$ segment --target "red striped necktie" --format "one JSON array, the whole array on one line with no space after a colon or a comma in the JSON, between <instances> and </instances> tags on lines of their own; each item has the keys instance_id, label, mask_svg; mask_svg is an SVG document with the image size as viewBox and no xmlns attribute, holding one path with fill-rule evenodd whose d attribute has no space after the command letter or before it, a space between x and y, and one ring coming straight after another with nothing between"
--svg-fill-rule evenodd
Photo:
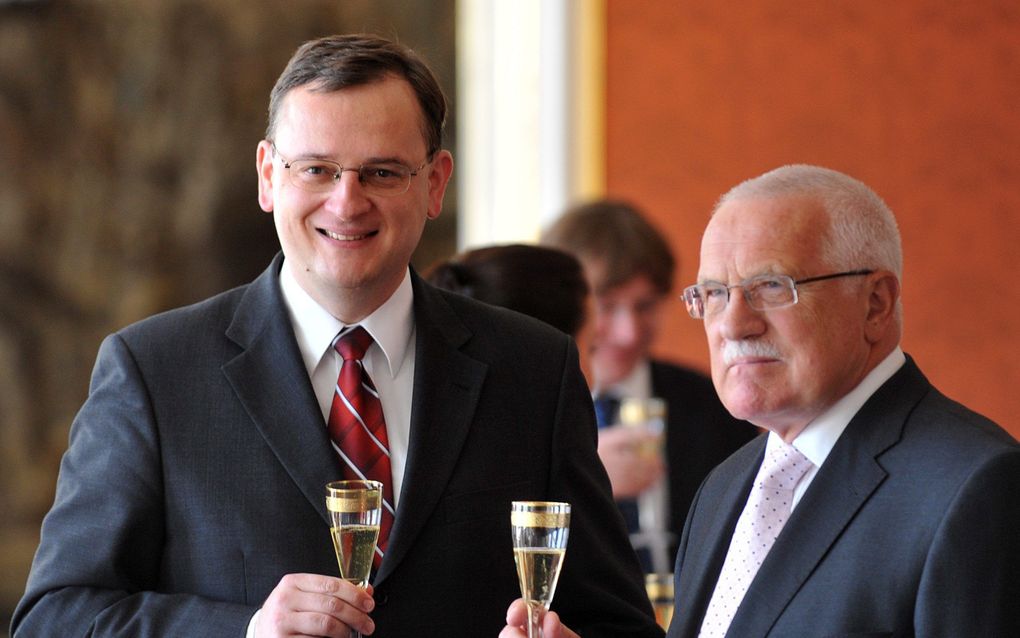
<instances>
[{"instance_id":1,"label":"red striped necktie","mask_svg":"<svg viewBox=\"0 0 1020 638\"><path fill-rule=\"evenodd\" d=\"M380 531L374 564L377 569L387 548L388 535L394 518L392 476L387 433L381 403L376 389L364 367L362 360L373 339L365 329L359 326L339 335L333 346L343 359L328 420L328 428L335 449L343 462L345 479L379 480L383 485L383 507Z\"/></svg>"}]
</instances>

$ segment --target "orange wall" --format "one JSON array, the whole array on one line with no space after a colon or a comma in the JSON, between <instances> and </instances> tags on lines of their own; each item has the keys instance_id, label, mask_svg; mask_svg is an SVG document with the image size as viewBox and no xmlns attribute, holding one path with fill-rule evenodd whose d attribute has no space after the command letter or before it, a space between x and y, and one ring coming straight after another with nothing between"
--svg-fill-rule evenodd
<instances>
[{"instance_id":1,"label":"orange wall","mask_svg":"<svg viewBox=\"0 0 1020 638\"><path fill-rule=\"evenodd\" d=\"M678 288L696 278L699 238L714 200L732 185L782 164L805 161L847 172L872 186L896 212L904 242L905 348L941 391L996 420L1020 439L1020 270L1016 269L1020 231L1020 11L1012 1L975 0L967 3L761 1L734 3L608 0L607 9L607 190L610 195L628 197L644 207L681 255ZM687 318L681 302L673 300L658 351L707 370L707 352L700 324Z\"/></svg>"}]
</instances>

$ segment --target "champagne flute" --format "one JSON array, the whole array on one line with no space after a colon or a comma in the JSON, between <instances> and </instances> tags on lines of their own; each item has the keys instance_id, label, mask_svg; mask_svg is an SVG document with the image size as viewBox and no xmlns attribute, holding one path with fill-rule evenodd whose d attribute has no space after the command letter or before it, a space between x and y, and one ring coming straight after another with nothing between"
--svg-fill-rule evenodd
<instances>
[{"instance_id":1,"label":"champagne flute","mask_svg":"<svg viewBox=\"0 0 1020 638\"><path fill-rule=\"evenodd\" d=\"M342 578L362 588L367 586L373 563L380 527L383 484L377 481L351 480L330 482L326 486L326 505L331 521L331 534ZM351 638L361 638L360 632L352 631Z\"/></svg>"},{"instance_id":2,"label":"champagne flute","mask_svg":"<svg viewBox=\"0 0 1020 638\"><path fill-rule=\"evenodd\" d=\"M662 452L666 423L667 405L664 399L657 397L642 398L628 397L621 400L619 418L621 425L634 428L643 428L651 434L655 435L655 439L641 446L639 451L649 456L653 456Z\"/></svg>"},{"instance_id":3,"label":"champagne flute","mask_svg":"<svg viewBox=\"0 0 1020 638\"><path fill-rule=\"evenodd\" d=\"M637 498L639 532L630 536L636 548L647 550L653 572L664 573L672 569L675 551L671 549L674 536L668 529L669 483L662 477L643 489ZM633 428L644 433L635 451L643 459L665 465L666 423L668 408L666 401L660 397L629 397L622 399L620 407L620 422L623 427Z\"/></svg>"},{"instance_id":4,"label":"champagne flute","mask_svg":"<svg viewBox=\"0 0 1020 638\"><path fill-rule=\"evenodd\" d=\"M549 609L557 584L569 534L570 504L560 502L512 501L511 522L515 558L522 596L527 606L528 620L528 638L542 638L541 622L545 612Z\"/></svg>"},{"instance_id":5,"label":"champagne flute","mask_svg":"<svg viewBox=\"0 0 1020 638\"><path fill-rule=\"evenodd\" d=\"M640 398L628 397L621 400L620 407L620 422L627 426L644 426L658 435L664 432L667 413L667 405L665 400L659 397Z\"/></svg>"},{"instance_id":6,"label":"champagne flute","mask_svg":"<svg viewBox=\"0 0 1020 638\"><path fill-rule=\"evenodd\" d=\"M645 582L646 592L652 605L657 623L664 630L668 630L673 616L674 604L674 582L672 573L651 573L645 575Z\"/></svg>"}]
</instances>

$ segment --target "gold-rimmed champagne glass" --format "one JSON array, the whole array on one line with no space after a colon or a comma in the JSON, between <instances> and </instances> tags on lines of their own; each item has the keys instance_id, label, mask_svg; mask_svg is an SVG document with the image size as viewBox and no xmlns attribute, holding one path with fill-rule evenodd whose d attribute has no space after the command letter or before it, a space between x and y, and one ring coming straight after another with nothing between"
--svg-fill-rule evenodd
<instances>
[{"instance_id":1,"label":"gold-rimmed champagne glass","mask_svg":"<svg viewBox=\"0 0 1020 638\"><path fill-rule=\"evenodd\" d=\"M331 532L341 577L361 588L366 588L370 576L380 528L383 484L377 481L351 480L330 482L326 486L326 505L331 521ZM361 638L361 634L353 630L351 638Z\"/></svg>"},{"instance_id":2,"label":"gold-rimmed champagne glass","mask_svg":"<svg viewBox=\"0 0 1020 638\"><path fill-rule=\"evenodd\" d=\"M652 605L657 623L664 630L668 630L673 616L674 604L674 581L672 573L651 573L645 575L646 592Z\"/></svg>"},{"instance_id":3,"label":"gold-rimmed champagne glass","mask_svg":"<svg viewBox=\"0 0 1020 638\"><path fill-rule=\"evenodd\" d=\"M541 622L553 599L567 545L571 508L569 503L533 501L512 501L511 522L515 558L522 596L527 606L528 620L528 638L542 638Z\"/></svg>"}]
</instances>

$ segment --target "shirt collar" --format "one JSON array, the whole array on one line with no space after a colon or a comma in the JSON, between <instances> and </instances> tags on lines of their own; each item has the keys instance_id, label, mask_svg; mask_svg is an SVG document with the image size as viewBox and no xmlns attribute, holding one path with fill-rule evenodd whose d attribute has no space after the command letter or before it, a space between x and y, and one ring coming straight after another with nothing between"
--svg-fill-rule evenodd
<instances>
[{"instance_id":1,"label":"shirt collar","mask_svg":"<svg viewBox=\"0 0 1020 638\"><path fill-rule=\"evenodd\" d=\"M865 376L863 380L851 391L813 421L797 436L792 445L808 458L816 467L820 467L853 417L865 403L906 361L905 354L897 347ZM780 436L770 432L768 446L770 447L781 442Z\"/></svg>"},{"instance_id":2,"label":"shirt collar","mask_svg":"<svg viewBox=\"0 0 1020 638\"><path fill-rule=\"evenodd\" d=\"M300 286L289 267L289 262L285 258L280 275L281 289L305 367L311 373L325 354L329 351L336 336L347 325L334 317L320 305ZM404 361L413 327L413 292L408 269L396 291L375 311L358 323L370 333L385 357L390 375L395 377Z\"/></svg>"},{"instance_id":3,"label":"shirt collar","mask_svg":"<svg viewBox=\"0 0 1020 638\"><path fill-rule=\"evenodd\" d=\"M594 396L611 396L618 399L630 397L639 398L649 398L651 394L651 365L649 359L642 359L627 376L618 382L608 387L599 389Z\"/></svg>"},{"instance_id":4,"label":"shirt collar","mask_svg":"<svg viewBox=\"0 0 1020 638\"><path fill-rule=\"evenodd\" d=\"M413 315L413 293L409 270L407 270L401 283L389 299L359 323L363 327L370 333L385 355L391 377L395 377L403 364L414 326Z\"/></svg>"}]
</instances>

